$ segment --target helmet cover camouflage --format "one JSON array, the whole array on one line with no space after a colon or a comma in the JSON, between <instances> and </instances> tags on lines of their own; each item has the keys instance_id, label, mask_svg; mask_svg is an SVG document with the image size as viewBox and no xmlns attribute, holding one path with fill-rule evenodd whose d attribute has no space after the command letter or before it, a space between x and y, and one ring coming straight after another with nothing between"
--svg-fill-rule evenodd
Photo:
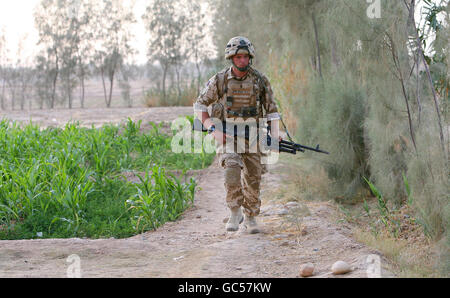
<instances>
[{"instance_id":1,"label":"helmet cover camouflage","mask_svg":"<svg viewBox=\"0 0 450 298\"><path fill-rule=\"evenodd\" d=\"M245 37L239 36L235 37L233 37L227 44L226 48L225 49L225 58L227 59L231 59L231 57L237 54L244 53L249 54L250 58L254 58L255 56L255 51L254 47L250 41L250 40Z\"/></svg>"}]
</instances>

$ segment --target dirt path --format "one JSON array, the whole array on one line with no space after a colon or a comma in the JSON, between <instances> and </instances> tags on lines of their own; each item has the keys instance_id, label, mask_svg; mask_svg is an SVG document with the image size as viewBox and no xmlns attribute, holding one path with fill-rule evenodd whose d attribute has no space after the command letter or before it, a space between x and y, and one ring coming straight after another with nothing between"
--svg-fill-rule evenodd
<instances>
[{"instance_id":1,"label":"dirt path","mask_svg":"<svg viewBox=\"0 0 450 298\"><path fill-rule=\"evenodd\" d=\"M276 200L263 199L262 212L258 219L263 228L262 234L249 235L242 226L238 232L225 232L224 220L229 215L224 201L223 171L215 164L197 175L201 190L197 193L194 207L185 212L180 220L168 223L156 231L149 232L127 239L57 239L10 241L0 241L0 277L66 277L71 262L68 257L74 254L80 257L81 277L297 277L300 264L310 262L315 264L315 277L334 277L330 272L331 265L338 260L345 260L354 267L354 271L343 276L348 277L367 277L367 256L376 253L351 239L349 229L332 222L332 208L326 203L306 203L310 215L303 218L301 231L286 224L292 208L298 208L295 203L278 204ZM280 177L271 171L264 176L262 193L279 186Z\"/></svg>"},{"instance_id":2,"label":"dirt path","mask_svg":"<svg viewBox=\"0 0 450 298\"><path fill-rule=\"evenodd\" d=\"M325 202L290 202L282 204L283 198L274 191L282 187L282 178L281 163L271 166L270 172L263 176L262 191L263 204L258 221L262 227L262 233L250 235L242 228L236 232L225 232L225 223L228 213L224 200L223 170L214 163L211 167L203 171L197 172L198 185L202 188L196 194L194 207L186 211L178 221L168 223L157 230L127 239L52 239L9 241L0 241L0 277L66 277L73 260L68 257L74 255L80 260L81 277L297 277L300 264L310 262L315 265L315 277L335 277L330 272L331 265L338 260L344 260L351 264L354 270L343 277L367 277L367 257L372 254L380 254L351 239L351 228L336 223L333 206ZM110 118L122 120L128 117L152 121L175 119L176 116L189 114L190 108L163 108L154 110L119 111ZM41 123L59 117L56 122L61 123L74 111L66 111L58 114L41 114ZM81 117L87 121L109 122L99 115L99 111L86 110L87 116ZM294 216L300 209L304 211L302 217ZM76 117L72 114L71 119L80 119L81 113ZM294 223L301 220L301 226Z\"/></svg>"}]
</instances>

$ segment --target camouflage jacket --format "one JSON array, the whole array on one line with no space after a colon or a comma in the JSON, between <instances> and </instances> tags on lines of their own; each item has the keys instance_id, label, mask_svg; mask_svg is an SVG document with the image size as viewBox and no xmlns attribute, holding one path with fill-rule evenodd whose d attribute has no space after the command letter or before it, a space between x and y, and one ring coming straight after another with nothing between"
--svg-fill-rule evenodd
<instances>
[{"instance_id":1,"label":"camouflage jacket","mask_svg":"<svg viewBox=\"0 0 450 298\"><path fill-rule=\"evenodd\" d=\"M212 104L212 110L211 117L215 117L223 120L227 115L226 111L227 101L226 91L231 81L238 82L242 81L253 82L255 95L258 100L261 107L258 112L259 113L258 118L266 117L268 121L280 119L277 108L269 81L267 77L251 67L245 77L241 78L237 78L231 71L232 67L227 67L209 79L206 85L201 92L194 105L194 111L208 112L208 107Z\"/></svg>"}]
</instances>

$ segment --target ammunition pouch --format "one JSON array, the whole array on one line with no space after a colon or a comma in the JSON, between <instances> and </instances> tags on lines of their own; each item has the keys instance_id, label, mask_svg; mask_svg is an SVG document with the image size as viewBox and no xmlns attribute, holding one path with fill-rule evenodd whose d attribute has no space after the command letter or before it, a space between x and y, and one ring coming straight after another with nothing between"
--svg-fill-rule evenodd
<instances>
[{"instance_id":1,"label":"ammunition pouch","mask_svg":"<svg viewBox=\"0 0 450 298\"><path fill-rule=\"evenodd\" d=\"M257 107L243 107L238 110L239 111L227 110L227 114L232 116L239 117L256 117L258 116L258 112Z\"/></svg>"}]
</instances>

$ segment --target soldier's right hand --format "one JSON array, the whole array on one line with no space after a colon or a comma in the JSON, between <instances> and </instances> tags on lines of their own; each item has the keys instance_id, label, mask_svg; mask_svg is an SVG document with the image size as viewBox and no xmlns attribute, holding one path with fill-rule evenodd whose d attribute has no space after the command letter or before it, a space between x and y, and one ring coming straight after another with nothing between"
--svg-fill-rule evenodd
<instances>
[{"instance_id":1,"label":"soldier's right hand","mask_svg":"<svg viewBox=\"0 0 450 298\"><path fill-rule=\"evenodd\" d=\"M216 130L212 133L212 134L215 140L220 144L225 144L226 142L227 135L220 131Z\"/></svg>"}]
</instances>

